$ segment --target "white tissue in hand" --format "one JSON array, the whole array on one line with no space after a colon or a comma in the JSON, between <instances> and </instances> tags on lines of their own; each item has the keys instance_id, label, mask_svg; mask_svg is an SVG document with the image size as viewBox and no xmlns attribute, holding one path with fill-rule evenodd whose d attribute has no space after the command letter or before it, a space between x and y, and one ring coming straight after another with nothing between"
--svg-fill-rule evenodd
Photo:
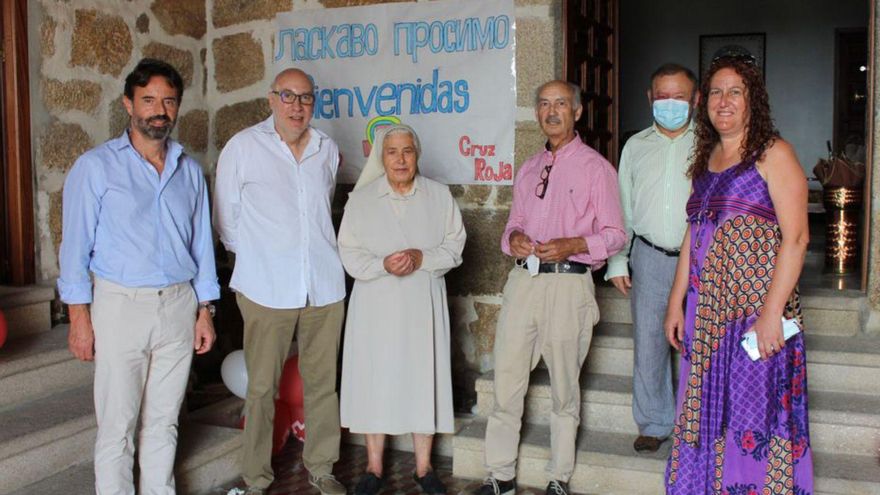
<instances>
[{"instance_id":1,"label":"white tissue in hand","mask_svg":"<svg viewBox=\"0 0 880 495\"><path fill-rule=\"evenodd\" d=\"M750 358L754 361L760 358L760 353L758 349L757 338L756 334L754 330L750 330L744 334L741 344L748 354ZM789 339L800 332L800 328L795 319L788 319L782 318L783 336L785 341Z\"/></svg>"},{"instance_id":2,"label":"white tissue in hand","mask_svg":"<svg viewBox=\"0 0 880 495\"><path fill-rule=\"evenodd\" d=\"M533 277L539 274L540 261L538 257L531 253L526 259L526 265L531 276Z\"/></svg>"}]
</instances>

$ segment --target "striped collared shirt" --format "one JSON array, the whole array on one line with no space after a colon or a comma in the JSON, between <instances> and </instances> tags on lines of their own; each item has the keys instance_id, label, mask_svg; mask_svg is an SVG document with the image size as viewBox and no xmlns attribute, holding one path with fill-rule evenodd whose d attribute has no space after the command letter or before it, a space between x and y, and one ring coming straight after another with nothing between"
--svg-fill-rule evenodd
<instances>
[{"instance_id":1,"label":"striped collared shirt","mask_svg":"<svg viewBox=\"0 0 880 495\"><path fill-rule=\"evenodd\" d=\"M690 194L691 182L686 174L694 143L694 126L692 121L685 132L671 139L658 130L655 124L631 137L627 142L622 152L618 171L622 206L626 228L628 246L634 233L643 237L653 244L668 250L679 250L686 228L685 205ZM606 278L628 275L628 248L610 258Z\"/></svg>"}]
</instances>

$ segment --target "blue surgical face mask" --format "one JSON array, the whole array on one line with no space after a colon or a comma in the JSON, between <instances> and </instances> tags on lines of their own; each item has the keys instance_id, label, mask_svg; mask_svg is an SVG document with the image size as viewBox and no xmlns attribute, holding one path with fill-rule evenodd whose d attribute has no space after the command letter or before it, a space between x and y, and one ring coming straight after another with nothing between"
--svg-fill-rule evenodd
<instances>
[{"instance_id":1,"label":"blue surgical face mask","mask_svg":"<svg viewBox=\"0 0 880 495\"><path fill-rule=\"evenodd\" d=\"M652 105L654 119L656 123L665 129L671 131L676 131L685 125L688 121L690 110L689 102L675 99L669 98L665 99L655 100Z\"/></svg>"}]
</instances>

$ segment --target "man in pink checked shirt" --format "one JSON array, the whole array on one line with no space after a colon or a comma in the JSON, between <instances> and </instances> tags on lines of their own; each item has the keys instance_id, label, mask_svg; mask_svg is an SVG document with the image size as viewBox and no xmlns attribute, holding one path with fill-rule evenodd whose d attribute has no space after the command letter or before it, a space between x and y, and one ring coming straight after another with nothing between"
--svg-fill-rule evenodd
<instances>
[{"instance_id":1,"label":"man in pink checked shirt","mask_svg":"<svg viewBox=\"0 0 880 495\"><path fill-rule=\"evenodd\" d=\"M580 400L579 374L589 348L593 328L599 317L591 271L603 266L607 258L623 248L626 238L620 205L617 174L607 160L582 142L574 129L574 124L581 115L580 88L563 81L551 81L538 88L536 100L536 117L547 139L545 149L524 162L515 180L512 209L501 243L502 251L518 260L510 272L504 289L502 308L497 327L494 347L495 375L494 387L495 405L489 417L486 433L485 461L489 476L476 495L512 495L516 489L516 464L524 402L530 374L542 356L549 370L553 406L550 419L551 441L551 458L546 467L548 482L546 494L567 495L575 458L575 440L579 424Z\"/></svg>"}]
</instances>

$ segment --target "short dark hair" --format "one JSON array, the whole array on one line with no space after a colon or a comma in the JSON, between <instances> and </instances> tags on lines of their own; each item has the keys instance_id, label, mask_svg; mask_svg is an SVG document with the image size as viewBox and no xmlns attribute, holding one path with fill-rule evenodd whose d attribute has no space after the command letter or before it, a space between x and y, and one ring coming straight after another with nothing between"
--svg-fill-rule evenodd
<instances>
[{"instance_id":1,"label":"short dark hair","mask_svg":"<svg viewBox=\"0 0 880 495\"><path fill-rule=\"evenodd\" d=\"M182 78L178 71L171 65L161 60L149 58L143 58L125 79L124 94L131 101L134 97L134 87L146 87L153 76L159 76L164 77L171 86L177 90L178 97L178 101L182 100L183 91L184 91Z\"/></svg>"},{"instance_id":2,"label":"short dark hair","mask_svg":"<svg viewBox=\"0 0 880 495\"><path fill-rule=\"evenodd\" d=\"M669 76L679 74L684 74L691 82L695 92L699 86L695 73L685 66L675 63L665 63L657 68L651 75L649 85L649 90L652 90L654 81L659 77L664 76Z\"/></svg>"}]
</instances>

